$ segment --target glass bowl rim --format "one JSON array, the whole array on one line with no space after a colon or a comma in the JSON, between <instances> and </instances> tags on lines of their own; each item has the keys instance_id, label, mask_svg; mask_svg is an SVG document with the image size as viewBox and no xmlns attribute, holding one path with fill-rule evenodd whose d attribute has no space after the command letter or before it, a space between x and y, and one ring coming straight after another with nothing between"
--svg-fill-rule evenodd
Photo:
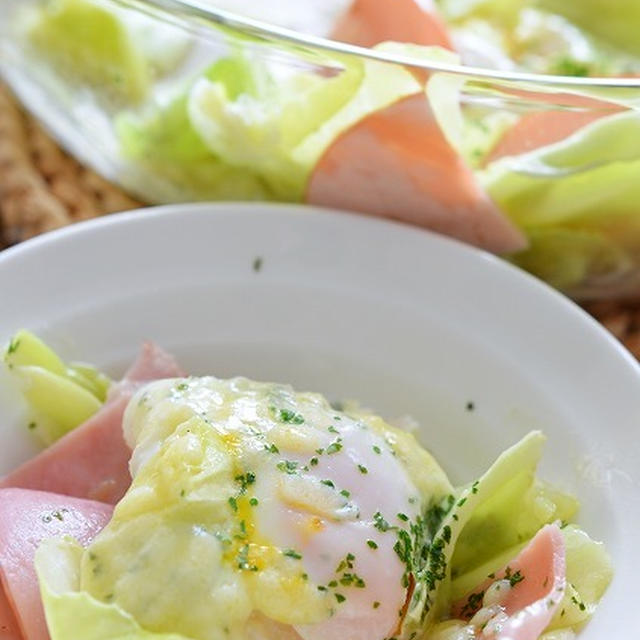
<instances>
[{"instance_id":1,"label":"glass bowl rim","mask_svg":"<svg viewBox=\"0 0 640 640\"><path fill-rule=\"evenodd\" d=\"M353 45L322 37L306 34L212 6L205 0L108 0L129 9L160 11L165 18L178 16L191 21L203 19L254 36L271 40L277 40L285 44L307 47L313 49L411 67L430 72L439 72L468 77L479 81L492 82L523 83L545 87L549 90L565 88L571 90L606 88L611 89L640 89L640 77L579 77L495 69L433 61L428 62L417 57Z\"/></svg>"}]
</instances>

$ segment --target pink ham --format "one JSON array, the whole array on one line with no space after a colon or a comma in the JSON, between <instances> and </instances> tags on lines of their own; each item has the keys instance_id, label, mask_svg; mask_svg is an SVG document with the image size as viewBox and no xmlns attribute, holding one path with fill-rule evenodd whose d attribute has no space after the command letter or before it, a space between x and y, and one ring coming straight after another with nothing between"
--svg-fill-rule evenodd
<instances>
[{"instance_id":1,"label":"pink ham","mask_svg":"<svg viewBox=\"0 0 640 640\"><path fill-rule=\"evenodd\" d=\"M125 374L124 382L128 382L139 383L164 378L184 376L186 374L177 363L173 356L172 356L152 342L145 342L137 358Z\"/></svg>"},{"instance_id":2,"label":"pink ham","mask_svg":"<svg viewBox=\"0 0 640 640\"><path fill-rule=\"evenodd\" d=\"M314 170L307 188L306 200L310 203L362 212L412 223L446 234L497 253L512 252L523 248L527 245L524 236L497 208L479 186L472 171L447 141L434 117L425 94L416 94L368 116L338 137L321 158Z\"/></svg>"},{"instance_id":3,"label":"pink ham","mask_svg":"<svg viewBox=\"0 0 640 640\"><path fill-rule=\"evenodd\" d=\"M73 498L44 492L10 488L0 490L0 571L6 599L13 609L24 640L49 640L34 563L35 550L44 539L69 535L86 546L107 523L111 517L113 507L101 503ZM15 629L8 638L20 638Z\"/></svg>"},{"instance_id":4,"label":"pink ham","mask_svg":"<svg viewBox=\"0 0 640 640\"><path fill-rule=\"evenodd\" d=\"M14 614L4 590L0 588L0 640L22 640L22 635Z\"/></svg>"},{"instance_id":5,"label":"pink ham","mask_svg":"<svg viewBox=\"0 0 640 640\"><path fill-rule=\"evenodd\" d=\"M492 150L486 162L492 162L506 156L519 155L563 140L587 125L613 112L591 111L578 112L557 110L551 110L527 114L519 119L504 135Z\"/></svg>"},{"instance_id":6,"label":"pink ham","mask_svg":"<svg viewBox=\"0 0 640 640\"><path fill-rule=\"evenodd\" d=\"M438 15L432 2L409 0L354 0L348 10L338 21L330 37L336 40L364 47L370 47L385 41L405 42L423 45L438 45L452 50L453 46L444 23Z\"/></svg>"},{"instance_id":7,"label":"pink ham","mask_svg":"<svg viewBox=\"0 0 640 640\"><path fill-rule=\"evenodd\" d=\"M555 524L545 526L513 561L504 569L496 574L495 581L516 575L523 580L515 583L501 603L509 618L494 635L490 636L491 640L537 640L549 623L563 597L566 584L565 571L565 554L564 541L559 527ZM479 606L470 607L469 603L474 601L468 596L452 607L454 616L468 619L474 614ZM490 579L475 589L473 594L484 593L494 581Z\"/></svg>"},{"instance_id":8,"label":"pink ham","mask_svg":"<svg viewBox=\"0 0 640 640\"><path fill-rule=\"evenodd\" d=\"M540 110L521 116L504 134L492 150L485 163L490 163L503 157L522 154L563 140L587 125L601 118L620 112L624 108L613 103L584 96L565 93L554 94L513 90L513 94L525 101L539 104ZM555 105L562 105L563 108L551 108Z\"/></svg>"},{"instance_id":9,"label":"pink ham","mask_svg":"<svg viewBox=\"0 0 640 640\"><path fill-rule=\"evenodd\" d=\"M17 487L47 491L114 504L124 495L131 482L128 465L131 452L124 440L122 432L122 416L132 394L141 383L151 380L184 375L174 359L152 343L145 343L140 354L121 382L110 392L108 401L102 409L84 424L65 436L53 445L6 476L0 483L0 487Z\"/></svg>"}]
</instances>

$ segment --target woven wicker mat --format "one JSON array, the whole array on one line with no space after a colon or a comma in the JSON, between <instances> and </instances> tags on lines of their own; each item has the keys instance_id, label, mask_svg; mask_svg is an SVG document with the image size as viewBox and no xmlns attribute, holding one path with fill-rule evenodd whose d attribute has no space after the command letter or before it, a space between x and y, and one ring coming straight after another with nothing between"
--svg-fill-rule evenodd
<instances>
[{"instance_id":1,"label":"woven wicker mat","mask_svg":"<svg viewBox=\"0 0 640 640\"><path fill-rule=\"evenodd\" d=\"M37 234L79 221L118 211L132 209L142 204L76 161L61 149L43 130L40 126L21 109L6 87L0 84L0 250ZM632 302L608 301L589 305L586 309L618 338L636 357L640 358L640 301Z\"/></svg>"},{"instance_id":2,"label":"woven wicker mat","mask_svg":"<svg viewBox=\"0 0 640 640\"><path fill-rule=\"evenodd\" d=\"M117 211L135 208L140 204L90 170L83 167L57 146L38 124L21 110L6 88L0 84L0 218L1 224L0 247L16 243L40 233L78 221Z\"/></svg>"}]
</instances>

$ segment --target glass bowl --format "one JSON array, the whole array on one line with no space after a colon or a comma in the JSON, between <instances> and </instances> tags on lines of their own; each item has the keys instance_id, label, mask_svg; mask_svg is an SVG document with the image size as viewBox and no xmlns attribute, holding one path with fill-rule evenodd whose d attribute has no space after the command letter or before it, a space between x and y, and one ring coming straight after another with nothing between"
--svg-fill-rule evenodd
<instances>
[{"instance_id":1,"label":"glass bowl","mask_svg":"<svg viewBox=\"0 0 640 640\"><path fill-rule=\"evenodd\" d=\"M308 203L398 219L443 233L503 256L579 300L640 294L640 79L550 76L463 66L456 55L446 49L388 42L369 49L308 35L211 8L205 1L181 0L0 0L0 73L23 102L67 150L147 203L205 200L264 200Z\"/></svg>"}]
</instances>

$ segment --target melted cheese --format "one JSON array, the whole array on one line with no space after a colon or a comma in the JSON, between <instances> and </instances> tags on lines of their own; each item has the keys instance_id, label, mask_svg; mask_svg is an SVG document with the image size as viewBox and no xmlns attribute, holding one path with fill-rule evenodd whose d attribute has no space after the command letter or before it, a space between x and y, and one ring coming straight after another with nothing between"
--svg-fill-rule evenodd
<instances>
[{"instance_id":1,"label":"melted cheese","mask_svg":"<svg viewBox=\"0 0 640 640\"><path fill-rule=\"evenodd\" d=\"M394 549L398 530L407 528L426 505L450 491L449 481L431 457L407 434L396 431L378 418L338 413L318 394L296 394L288 387L236 379L226 381L209 377L155 382L142 389L130 403L124 419L125 436L133 451L131 466L133 485L115 510L113 520L85 552L82 564L81 587L105 602L115 602L151 631L178 632L198 640L243 639L256 616L293 627L305 640L314 640L353 628L349 637L375 640L392 634L407 593L401 581L405 568ZM378 515L391 523L390 531L379 526Z\"/></svg>"}]
</instances>

